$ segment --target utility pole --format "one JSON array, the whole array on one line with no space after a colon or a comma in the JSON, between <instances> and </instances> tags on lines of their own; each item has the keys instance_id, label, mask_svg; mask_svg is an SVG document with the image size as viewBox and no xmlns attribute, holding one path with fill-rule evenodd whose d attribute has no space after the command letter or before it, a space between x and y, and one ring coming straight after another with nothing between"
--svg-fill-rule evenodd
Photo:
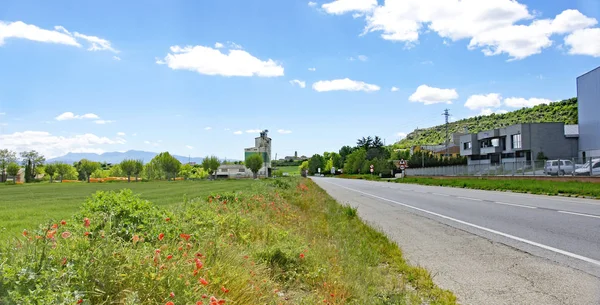
<instances>
[{"instance_id":1,"label":"utility pole","mask_svg":"<svg viewBox=\"0 0 600 305\"><path fill-rule=\"evenodd\" d=\"M445 109L443 114L441 114L445 116L446 139L445 137L446 154L446 157L448 157L448 152L449 138L448 131L449 125L448 127L449 121L449 115L450 117L449 109Z\"/></svg>"}]
</instances>

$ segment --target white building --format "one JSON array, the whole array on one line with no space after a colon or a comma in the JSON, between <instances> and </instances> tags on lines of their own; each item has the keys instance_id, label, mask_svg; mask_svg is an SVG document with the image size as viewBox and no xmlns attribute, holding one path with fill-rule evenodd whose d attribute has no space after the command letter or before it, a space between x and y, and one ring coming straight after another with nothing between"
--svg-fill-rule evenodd
<instances>
[{"instance_id":1,"label":"white building","mask_svg":"<svg viewBox=\"0 0 600 305\"><path fill-rule=\"evenodd\" d=\"M271 164L271 138L267 137L268 129L261 132L259 137L255 138L255 146L250 148L245 148L245 159L249 157L250 155L255 154L260 154L263 159L263 167L258 173L259 176L266 176L270 177L272 173L271 172L272 167Z\"/></svg>"},{"instance_id":2,"label":"white building","mask_svg":"<svg viewBox=\"0 0 600 305\"><path fill-rule=\"evenodd\" d=\"M252 172L249 170L243 165L222 165L218 167L216 174L217 178L248 178L252 177Z\"/></svg>"}]
</instances>

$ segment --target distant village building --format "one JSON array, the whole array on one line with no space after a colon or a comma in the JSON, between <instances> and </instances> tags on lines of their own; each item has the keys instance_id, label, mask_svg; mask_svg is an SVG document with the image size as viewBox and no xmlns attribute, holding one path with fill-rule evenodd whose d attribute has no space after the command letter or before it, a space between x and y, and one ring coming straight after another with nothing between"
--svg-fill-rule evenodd
<instances>
[{"instance_id":1,"label":"distant village building","mask_svg":"<svg viewBox=\"0 0 600 305\"><path fill-rule=\"evenodd\" d=\"M222 165L218 167L216 174L217 178L247 178L252 177L252 175L251 171L246 168L245 165L237 165L233 164L235 165Z\"/></svg>"},{"instance_id":2,"label":"distant village building","mask_svg":"<svg viewBox=\"0 0 600 305\"><path fill-rule=\"evenodd\" d=\"M10 181L14 181L13 180L17 183L25 183L25 169L21 167L16 177L10 176L8 174L5 170L4 173L4 175L0 175L0 179L1 181L2 177L5 177L5 180L0 182Z\"/></svg>"},{"instance_id":3,"label":"distant village building","mask_svg":"<svg viewBox=\"0 0 600 305\"><path fill-rule=\"evenodd\" d=\"M304 155L299 157L298 158L298 154L296 150L294 156L286 156L285 158L278 160L281 161L289 162L298 161L304 161L309 159Z\"/></svg>"}]
</instances>

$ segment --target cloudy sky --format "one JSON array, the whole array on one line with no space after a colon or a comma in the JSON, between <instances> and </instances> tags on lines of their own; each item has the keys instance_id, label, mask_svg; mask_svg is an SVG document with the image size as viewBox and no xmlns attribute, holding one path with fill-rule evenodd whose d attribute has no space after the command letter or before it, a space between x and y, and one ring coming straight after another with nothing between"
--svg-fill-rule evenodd
<instances>
[{"instance_id":1,"label":"cloudy sky","mask_svg":"<svg viewBox=\"0 0 600 305\"><path fill-rule=\"evenodd\" d=\"M95 152L136 150L165 151L183 155L202 156L209 154L239 159L261 129L269 129L277 157L334 150L363 136L380 135L389 144L416 128L441 124L443 109L449 108L454 120L481 114L498 113L576 96L575 78L600 64L600 2L596 0L379 0L335 0L319 1L282 0L154 1L35 1L7 0L0 3L0 147L16 150L37 149L51 158L69 152Z\"/></svg>"}]
</instances>

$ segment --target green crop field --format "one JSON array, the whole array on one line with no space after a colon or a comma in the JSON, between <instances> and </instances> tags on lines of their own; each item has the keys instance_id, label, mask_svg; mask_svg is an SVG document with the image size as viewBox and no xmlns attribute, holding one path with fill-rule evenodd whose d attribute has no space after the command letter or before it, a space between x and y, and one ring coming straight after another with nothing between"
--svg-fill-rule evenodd
<instances>
[{"instance_id":1,"label":"green crop field","mask_svg":"<svg viewBox=\"0 0 600 305\"><path fill-rule=\"evenodd\" d=\"M184 197L191 198L207 196L212 192L234 191L245 190L254 180L225 180L223 181L194 181L127 183L55 183L51 184L47 183L16 185L0 185L0 237L1 241L9 236L20 232L24 229L33 227L52 219L57 220L68 217L79 209L84 200L97 191L107 191L128 188L155 204L161 206L166 206L182 202Z\"/></svg>"},{"instance_id":2,"label":"green crop field","mask_svg":"<svg viewBox=\"0 0 600 305\"><path fill-rule=\"evenodd\" d=\"M300 175L300 171L298 166L280 166L282 167L278 167L277 170L281 170L282 172L287 173L291 176L294 175Z\"/></svg>"}]
</instances>

